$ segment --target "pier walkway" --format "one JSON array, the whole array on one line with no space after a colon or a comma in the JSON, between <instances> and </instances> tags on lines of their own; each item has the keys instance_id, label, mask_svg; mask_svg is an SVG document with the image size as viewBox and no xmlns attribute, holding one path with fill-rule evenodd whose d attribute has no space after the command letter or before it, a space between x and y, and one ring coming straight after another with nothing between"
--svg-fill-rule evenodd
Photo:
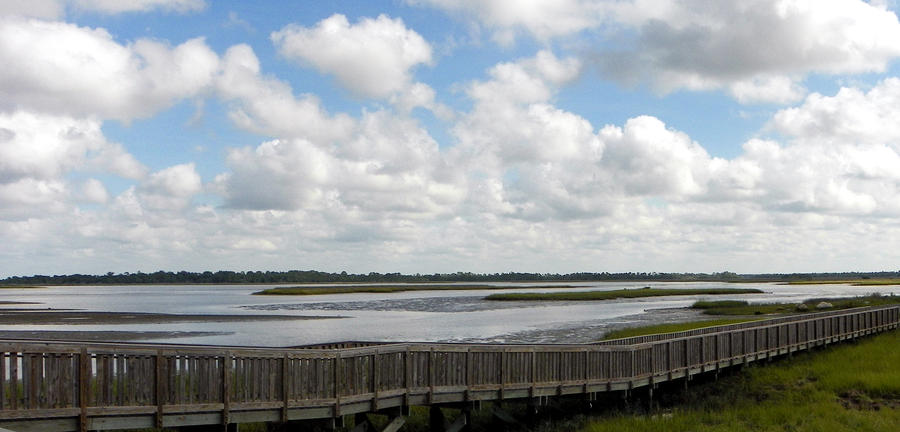
<instances>
[{"instance_id":1,"label":"pier walkway","mask_svg":"<svg viewBox=\"0 0 900 432\"><path fill-rule=\"evenodd\" d=\"M680 332L574 345L535 344L343 343L286 349L114 343L75 343L0 339L0 431L77 431L163 427L209 426L211 430L236 430L235 425L252 422L287 422L321 420L339 423L344 416L374 412L391 415L386 430L395 432L403 423L407 407L536 398L630 390L783 355L897 328L900 323L900 305L816 313Z\"/></svg>"}]
</instances>

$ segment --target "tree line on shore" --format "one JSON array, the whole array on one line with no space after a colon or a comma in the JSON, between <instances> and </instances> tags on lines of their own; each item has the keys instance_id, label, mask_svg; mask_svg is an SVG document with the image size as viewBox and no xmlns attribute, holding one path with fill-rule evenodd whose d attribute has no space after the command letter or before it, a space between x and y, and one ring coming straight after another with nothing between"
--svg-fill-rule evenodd
<instances>
[{"instance_id":1,"label":"tree line on shore","mask_svg":"<svg viewBox=\"0 0 900 432\"><path fill-rule=\"evenodd\" d=\"M77 274L57 275L12 276L0 280L0 285L89 285L102 284L106 285L127 284L270 284L293 283L418 283L441 282L504 282L527 281L545 282L632 281L712 281L745 282L886 279L900 278L900 271L768 274L739 274L731 272L701 273L676 273L634 272L612 273L607 272L545 273L512 272L500 273L477 273L467 272L420 274L380 273L352 274L345 272L333 273L310 270L291 270L287 271L207 271L201 272L173 271L108 273L100 275Z\"/></svg>"}]
</instances>

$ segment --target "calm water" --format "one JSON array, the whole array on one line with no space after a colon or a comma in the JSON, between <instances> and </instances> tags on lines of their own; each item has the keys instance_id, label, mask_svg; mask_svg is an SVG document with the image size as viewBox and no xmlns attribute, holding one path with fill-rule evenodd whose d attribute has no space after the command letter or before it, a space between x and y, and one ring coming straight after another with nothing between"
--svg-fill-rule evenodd
<instances>
[{"instance_id":1,"label":"calm water","mask_svg":"<svg viewBox=\"0 0 900 432\"><path fill-rule=\"evenodd\" d=\"M162 342L267 346L286 346L347 340L410 341L580 342L599 339L608 328L693 317L693 311L657 312L661 309L682 308L701 298L748 300L752 302L795 301L818 297L842 297L862 295L875 292L900 294L900 287L855 287L844 285L816 285L794 286L762 284L683 283L591 283L589 288L569 289L563 291L656 287L709 288L761 288L767 294L721 296L662 297L604 302L489 302L482 300L484 296L498 291L420 291L386 294L369 293L313 296L251 296L252 292L272 286L243 285L239 286L106 286L52 287L44 289L0 289L0 301L24 301L41 303L27 308L64 308L103 312L146 312L208 314L282 315L347 317L342 319L316 320L118 325L44 325L2 326L1 330L34 330L201 331L226 333L222 335L155 340ZM529 288L527 284L496 284L518 291L552 291L545 288Z\"/></svg>"}]
</instances>

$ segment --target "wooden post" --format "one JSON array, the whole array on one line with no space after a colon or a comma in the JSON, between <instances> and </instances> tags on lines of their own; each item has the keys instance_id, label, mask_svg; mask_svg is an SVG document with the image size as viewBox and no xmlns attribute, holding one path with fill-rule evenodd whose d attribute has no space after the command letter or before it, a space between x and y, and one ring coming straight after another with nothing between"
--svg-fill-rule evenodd
<instances>
[{"instance_id":1,"label":"wooden post","mask_svg":"<svg viewBox=\"0 0 900 432\"><path fill-rule=\"evenodd\" d=\"M465 381L466 389L464 393L464 398L466 402L471 400L470 390L473 385L473 377L472 358L473 354L471 351L471 347L467 347L466 351L465 374Z\"/></svg>"},{"instance_id":2,"label":"wooden post","mask_svg":"<svg viewBox=\"0 0 900 432\"><path fill-rule=\"evenodd\" d=\"M289 381L288 377L289 371L289 358L286 352L281 359L281 372L283 407L282 406L281 421L283 423L288 423L289 394Z\"/></svg>"},{"instance_id":3,"label":"wooden post","mask_svg":"<svg viewBox=\"0 0 900 432\"><path fill-rule=\"evenodd\" d=\"M582 351L583 357L583 392L588 401L590 400L589 393L589 388L588 384L590 379L589 366L590 365L589 358L589 352L586 348Z\"/></svg>"},{"instance_id":4,"label":"wooden post","mask_svg":"<svg viewBox=\"0 0 900 432\"><path fill-rule=\"evenodd\" d=\"M536 387L536 351L533 346L531 349L531 381L530 396L532 399L535 395Z\"/></svg>"},{"instance_id":5,"label":"wooden post","mask_svg":"<svg viewBox=\"0 0 900 432\"><path fill-rule=\"evenodd\" d=\"M372 406L374 411L378 411L379 407L379 396L380 376L380 372L378 356L378 349L376 348L373 355L372 364L372 383L373 401Z\"/></svg>"},{"instance_id":6,"label":"wooden post","mask_svg":"<svg viewBox=\"0 0 900 432\"><path fill-rule=\"evenodd\" d=\"M87 410L89 394L89 377L90 358L86 348L81 348L79 363L79 405L80 409L79 422L79 432L87 432Z\"/></svg>"},{"instance_id":7,"label":"wooden post","mask_svg":"<svg viewBox=\"0 0 900 432\"><path fill-rule=\"evenodd\" d=\"M21 350L16 350L10 353L10 378L11 384L10 407L11 409L16 410L18 407L18 394L17 390L18 384L18 352ZM79 365L80 363L80 356L79 358Z\"/></svg>"},{"instance_id":8,"label":"wooden post","mask_svg":"<svg viewBox=\"0 0 900 432\"><path fill-rule=\"evenodd\" d=\"M705 337L701 335L699 338L700 348L700 371L701 373L705 372L706 358L706 350Z\"/></svg>"},{"instance_id":9,"label":"wooden post","mask_svg":"<svg viewBox=\"0 0 900 432\"><path fill-rule=\"evenodd\" d=\"M6 394L5 390L7 377L6 372L6 353L1 351L0 352L0 411L6 408L5 398Z\"/></svg>"},{"instance_id":10,"label":"wooden post","mask_svg":"<svg viewBox=\"0 0 900 432\"><path fill-rule=\"evenodd\" d=\"M33 409L40 408L38 404L38 396L40 391L39 374L39 370L42 357L40 354L29 354L29 365L27 369L28 377L27 376L28 384L26 388L30 390L28 393L28 406Z\"/></svg>"},{"instance_id":11,"label":"wooden post","mask_svg":"<svg viewBox=\"0 0 900 432\"><path fill-rule=\"evenodd\" d=\"M162 369L163 355L162 350L158 350L155 359L155 382L156 390L155 394L157 407L156 417L155 421L157 429L163 429L163 406L165 402L164 389L164 377Z\"/></svg>"},{"instance_id":12,"label":"wooden post","mask_svg":"<svg viewBox=\"0 0 900 432\"><path fill-rule=\"evenodd\" d=\"M508 366L508 351L504 348L501 352L501 359L499 375L500 375L500 392L499 396L501 400L505 399L505 390L506 378Z\"/></svg>"},{"instance_id":13,"label":"wooden post","mask_svg":"<svg viewBox=\"0 0 900 432\"><path fill-rule=\"evenodd\" d=\"M775 343L776 347L775 351L776 355L779 354L782 347L781 330L782 324L779 324L774 326L775 336Z\"/></svg>"},{"instance_id":14,"label":"wooden post","mask_svg":"<svg viewBox=\"0 0 900 432\"><path fill-rule=\"evenodd\" d=\"M628 373L629 373L629 391L633 386L633 380L635 373L635 351L632 347L630 350Z\"/></svg>"},{"instance_id":15,"label":"wooden post","mask_svg":"<svg viewBox=\"0 0 900 432\"><path fill-rule=\"evenodd\" d=\"M341 404L340 400L341 388L340 384L341 380L341 355L340 351L335 351L335 364L333 373L334 375L334 390L335 400L334 417L341 417Z\"/></svg>"},{"instance_id":16,"label":"wooden post","mask_svg":"<svg viewBox=\"0 0 900 432\"><path fill-rule=\"evenodd\" d=\"M232 361L230 352L226 350L223 354L222 379L222 393L223 407L222 420L223 426L227 427L230 422L230 416L231 384L232 380L231 373L231 365ZM170 375L173 371L169 371Z\"/></svg>"},{"instance_id":17,"label":"wooden post","mask_svg":"<svg viewBox=\"0 0 900 432\"><path fill-rule=\"evenodd\" d=\"M435 372L434 368L435 358L436 355L434 351L434 347L432 346L429 351L428 371L429 383L429 394L428 399L429 403L433 402L434 398L435 386Z\"/></svg>"},{"instance_id":18,"label":"wooden post","mask_svg":"<svg viewBox=\"0 0 900 432\"><path fill-rule=\"evenodd\" d=\"M565 374L565 364L564 360L565 356L564 352L557 352L556 355L558 359L557 370L557 394L562 397L563 389L563 384L565 381L563 378Z\"/></svg>"},{"instance_id":19,"label":"wooden post","mask_svg":"<svg viewBox=\"0 0 900 432\"><path fill-rule=\"evenodd\" d=\"M715 354L714 357L715 365L715 369L718 373L720 366L721 355L720 344L720 334L714 334L714 350Z\"/></svg>"},{"instance_id":20,"label":"wooden post","mask_svg":"<svg viewBox=\"0 0 900 432\"><path fill-rule=\"evenodd\" d=\"M665 343L666 349L666 362L667 376L669 381L673 380L672 379L673 363L672 343L673 342L669 341Z\"/></svg>"},{"instance_id":21,"label":"wooden post","mask_svg":"<svg viewBox=\"0 0 900 432\"><path fill-rule=\"evenodd\" d=\"M404 397L404 408L409 408L409 400L411 389L411 367L410 358L411 352L408 344L405 349L404 362L404 381L403 381L405 390Z\"/></svg>"}]
</instances>

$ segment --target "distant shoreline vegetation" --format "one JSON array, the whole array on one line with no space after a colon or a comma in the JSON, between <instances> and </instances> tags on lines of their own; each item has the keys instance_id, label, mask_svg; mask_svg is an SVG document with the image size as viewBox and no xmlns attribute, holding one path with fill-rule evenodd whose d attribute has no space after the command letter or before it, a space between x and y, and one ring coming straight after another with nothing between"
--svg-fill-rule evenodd
<instances>
[{"instance_id":1,"label":"distant shoreline vegetation","mask_svg":"<svg viewBox=\"0 0 900 432\"><path fill-rule=\"evenodd\" d=\"M863 273L857 272L829 273L761 274L739 274L731 272L703 273L671 273L641 272L611 273L607 272L547 273L512 272L483 274L467 272L424 274L379 273L351 274L346 272L332 273L310 270L293 270L289 271L209 271L201 272L173 271L108 273L100 275L88 275L84 274L15 276L0 279L0 286L93 285L170 284L284 284L329 283L434 283L463 282L481 283L490 282L729 282L744 283L767 282L802 283L853 283L863 285L900 285L900 271Z\"/></svg>"},{"instance_id":2,"label":"distant shoreline vegetation","mask_svg":"<svg viewBox=\"0 0 900 432\"><path fill-rule=\"evenodd\" d=\"M757 289L677 289L644 288L640 289L630 289L603 291L538 293L511 293L493 294L485 297L486 300L505 301L585 301L608 300L624 298L634 298L664 296L712 295L756 294L760 294L765 292Z\"/></svg>"}]
</instances>

